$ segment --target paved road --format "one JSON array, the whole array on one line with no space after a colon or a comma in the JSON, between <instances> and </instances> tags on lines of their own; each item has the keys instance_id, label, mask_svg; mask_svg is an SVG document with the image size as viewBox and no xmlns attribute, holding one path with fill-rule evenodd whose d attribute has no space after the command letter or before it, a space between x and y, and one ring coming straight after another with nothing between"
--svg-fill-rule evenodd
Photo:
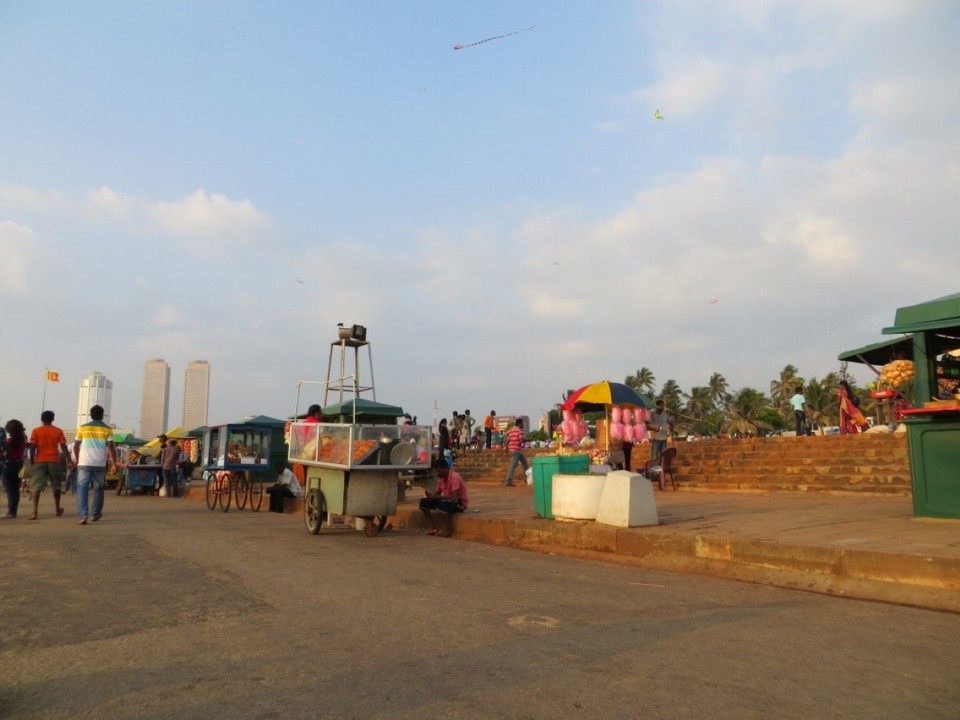
<instances>
[{"instance_id":1,"label":"paved road","mask_svg":"<svg viewBox=\"0 0 960 720\"><path fill-rule=\"evenodd\" d=\"M372 539L352 530L328 530L310 537L297 519L260 512L210 512L193 500L108 496L104 521L81 528L68 518L52 518L50 497L43 497L40 521L0 520L0 718L531 718L951 718L960 717L960 616L652 571L392 531Z\"/></svg>"}]
</instances>

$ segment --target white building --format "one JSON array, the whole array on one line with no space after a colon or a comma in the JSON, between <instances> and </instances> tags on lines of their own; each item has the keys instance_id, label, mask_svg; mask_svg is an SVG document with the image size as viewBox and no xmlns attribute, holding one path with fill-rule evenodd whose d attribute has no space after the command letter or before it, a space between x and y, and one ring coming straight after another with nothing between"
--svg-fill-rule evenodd
<instances>
[{"instance_id":1,"label":"white building","mask_svg":"<svg viewBox=\"0 0 960 720\"><path fill-rule=\"evenodd\" d=\"M104 415L103 422L109 425L111 421L112 382L97 370L93 374L81 379L80 384L78 402L76 428L92 420L88 411L95 405L101 405L104 409Z\"/></svg>"}]
</instances>

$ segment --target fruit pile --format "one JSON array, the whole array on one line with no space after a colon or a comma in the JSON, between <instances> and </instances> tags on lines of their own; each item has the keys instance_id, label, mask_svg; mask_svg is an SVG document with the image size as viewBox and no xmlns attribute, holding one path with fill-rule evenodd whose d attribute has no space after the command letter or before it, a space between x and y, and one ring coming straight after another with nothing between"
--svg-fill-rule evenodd
<instances>
[{"instance_id":1,"label":"fruit pile","mask_svg":"<svg viewBox=\"0 0 960 720\"><path fill-rule=\"evenodd\" d=\"M881 367L879 380L885 385L891 387L899 387L915 377L915 367L913 362L909 360L895 360Z\"/></svg>"}]
</instances>

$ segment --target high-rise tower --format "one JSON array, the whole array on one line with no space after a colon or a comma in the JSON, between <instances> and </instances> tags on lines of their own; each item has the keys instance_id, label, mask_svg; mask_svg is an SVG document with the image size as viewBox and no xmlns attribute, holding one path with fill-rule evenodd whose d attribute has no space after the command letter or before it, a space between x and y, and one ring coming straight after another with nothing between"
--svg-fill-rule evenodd
<instances>
[{"instance_id":1,"label":"high-rise tower","mask_svg":"<svg viewBox=\"0 0 960 720\"><path fill-rule=\"evenodd\" d=\"M112 381L108 380L99 370L82 379L80 383L77 413L76 428L92 420L88 411L95 405L101 405L104 409L104 416L103 420L107 425L111 424Z\"/></svg>"},{"instance_id":2,"label":"high-rise tower","mask_svg":"<svg viewBox=\"0 0 960 720\"><path fill-rule=\"evenodd\" d=\"M185 371L183 403L182 426L188 430L207 425L208 415L210 370L209 362L202 360L189 362Z\"/></svg>"},{"instance_id":3,"label":"high-rise tower","mask_svg":"<svg viewBox=\"0 0 960 720\"><path fill-rule=\"evenodd\" d=\"M141 437L151 439L164 432L168 427L169 388L170 384L170 368L162 358L145 361L142 390L140 433Z\"/></svg>"}]
</instances>

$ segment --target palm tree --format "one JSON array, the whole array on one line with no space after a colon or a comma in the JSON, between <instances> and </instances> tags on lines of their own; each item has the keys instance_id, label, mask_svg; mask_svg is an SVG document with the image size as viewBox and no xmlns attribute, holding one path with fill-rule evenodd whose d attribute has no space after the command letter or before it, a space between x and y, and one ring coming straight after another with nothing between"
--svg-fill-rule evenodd
<instances>
[{"instance_id":1,"label":"palm tree","mask_svg":"<svg viewBox=\"0 0 960 720\"><path fill-rule=\"evenodd\" d=\"M798 369L790 363L780 373L779 380L774 380L770 382L770 394L771 398L776 405L789 401L789 398L793 395L797 385L803 383L803 378L798 376Z\"/></svg>"},{"instance_id":2,"label":"palm tree","mask_svg":"<svg viewBox=\"0 0 960 720\"><path fill-rule=\"evenodd\" d=\"M682 392L674 379L668 379L662 387L658 396L663 398L666 406L672 413L676 413L680 409Z\"/></svg>"},{"instance_id":3,"label":"palm tree","mask_svg":"<svg viewBox=\"0 0 960 720\"><path fill-rule=\"evenodd\" d=\"M713 372L708 382L708 388L715 405L719 406L726 407L729 399L728 390L728 383L721 373Z\"/></svg>"},{"instance_id":4,"label":"palm tree","mask_svg":"<svg viewBox=\"0 0 960 720\"><path fill-rule=\"evenodd\" d=\"M633 389L650 395L653 394L655 378L654 373L648 368L642 367L632 376L625 378L624 384Z\"/></svg>"},{"instance_id":5,"label":"palm tree","mask_svg":"<svg viewBox=\"0 0 960 720\"><path fill-rule=\"evenodd\" d=\"M790 398L795 393L797 385L803 385L803 378L798 376L798 369L791 364L787 364L779 374L779 380L771 380L770 385L770 397L773 408L780 414L788 426L793 416L793 409L789 402Z\"/></svg>"},{"instance_id":6,"label":"palm tree","mask_svg":"<svg viewBox=\"0 0 960 720\"><path fill-rule=\"evenodd\" d=\"M770 424L763 419L763 414L770 408L766 397L761 391L751 388L743 388L732 395L730 406L730 416L726 421L724 428L726 432L735 435L760 435L762 430L770 428Z\"/></svg>"},{"instance_id":7,"label":"palm tree","mask_svg":"<svg viewBox=\"0 0 960 720\"><path fill-rule=\"evenodd\" d=\"M839 421L839 406L836 389L839 382L839 378L836 373L830 372L821 382L814 377L806 384L805 395L808 404L811 410L811 419L820 429L821 435L825 426L837 425Z\"/></svg>"}]
</instances>

